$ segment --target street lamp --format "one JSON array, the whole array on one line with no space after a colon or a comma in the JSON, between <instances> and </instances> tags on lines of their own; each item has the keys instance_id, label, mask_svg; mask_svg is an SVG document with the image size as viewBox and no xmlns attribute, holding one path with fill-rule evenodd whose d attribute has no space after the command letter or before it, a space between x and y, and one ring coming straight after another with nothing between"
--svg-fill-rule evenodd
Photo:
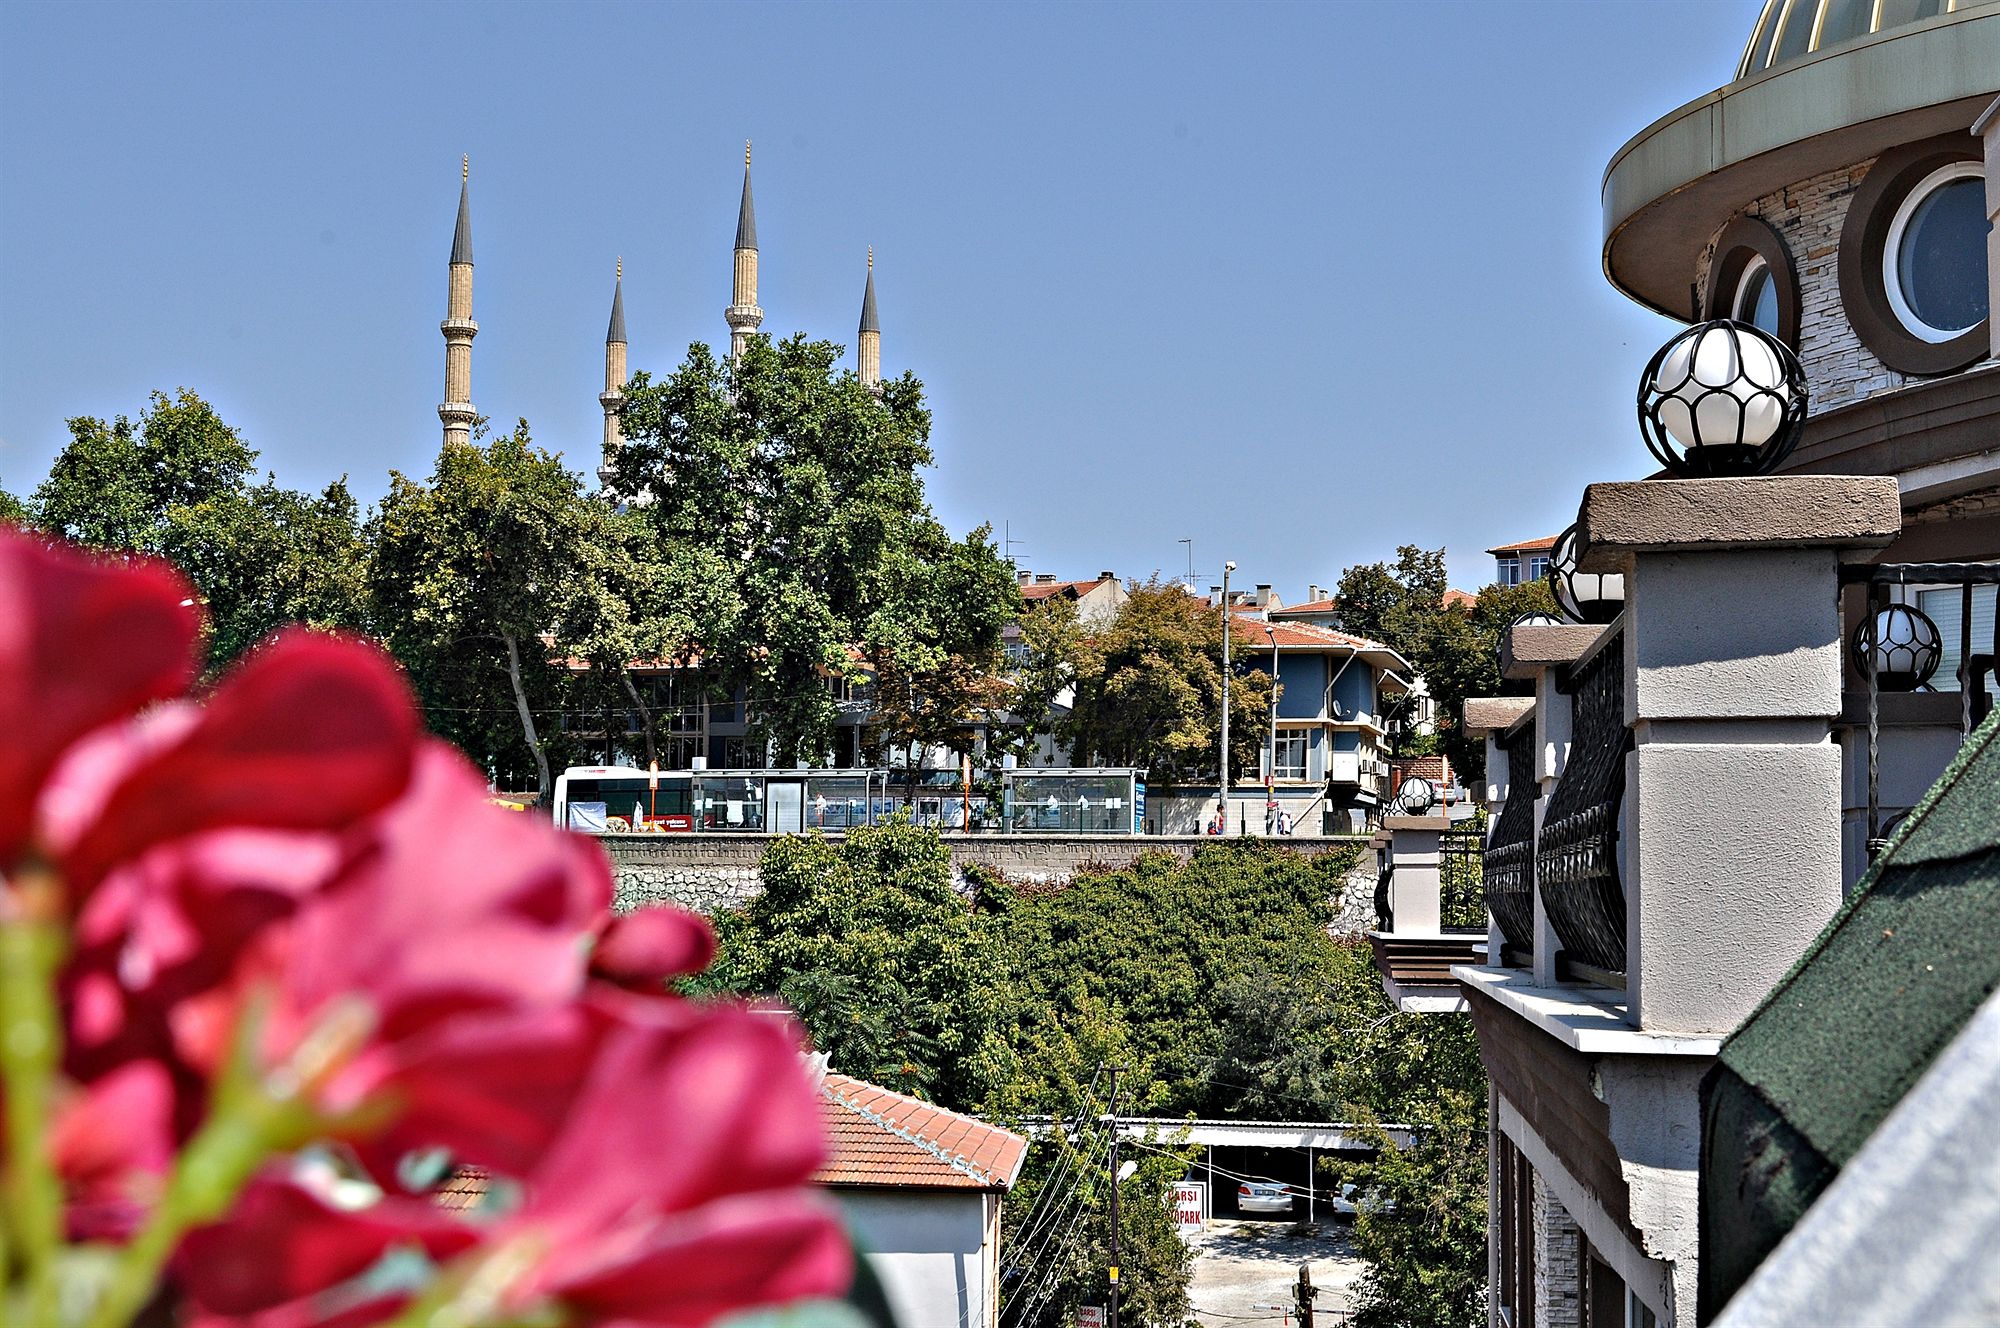
<instances>
[{"instance_id":1,"label":"street lamp","mask_svg":"<svg viewBox=\"0 0 2000 1328\"><path fill-rule=\"evenodd\" d=\"M1546 575L1551 592L1562 612L1575 623L1605 624L1614 620L1622 610L1625 594L1622 574L1581 573L1577 569L1577 527L1573 524L1559 536L1550 556Z\"/></svg>"},{"instance_id":2,"label":"street lamp","mask_svg":"<svg viewBox=\"0 0 2000 1328\"><path fill-rule=\"evenodd\" d=\"M1796 446L1806 418L1808 401L1807 381L1797 356L1780 340L1756 326L1720 318L1699 324L1674 337L1653 356L1641 377L1637 403L1640 427L1650 452L1677 478L1702 478L1760 475L1774 471Z\"/></svg>"},{"instance_id":3,"label":"street lamp","mask_svg":"<svg viewBox=\"0 0 2000 1328\"><path fill-rule=\"evenodd\" d=\"M1269 716L1269 752L1267 761L1266 784L1267 801L1265 834L1268 838L1275 832L1277 804L1275 794L1276 751L1278 710L1277 699L1279 667L1278 647L1273 626L1267 620L1263 627L1272 648L1271 682Z\"/></svg>"},{"instance_id":4,"label":"street lamp","mask_svg":"<svg viewBox=\"0 0 2000 1328\"><path fill-rule=\"evenodd\" d=\"M1226 833L1229 780L1229 734L1230 712L1231 646L1231 615L1229 579L1237 565L1232 561L1225 561L1222 585L1222 681L1219 807L1220 831Z\"/></svg>"},{"instance_id":5,"label":"street lamp","mask_svg":"<svg viewBox=\"0 0 2000 1328\"><path fill-rule=\"evenodd\" d=\"M1420 776L1411 775L1402 781L1395 800L1395 807L1402 815L1421 816L1429 812L1436 803L1436 790L1430 781Z\"/></svg>"}]
</instances>

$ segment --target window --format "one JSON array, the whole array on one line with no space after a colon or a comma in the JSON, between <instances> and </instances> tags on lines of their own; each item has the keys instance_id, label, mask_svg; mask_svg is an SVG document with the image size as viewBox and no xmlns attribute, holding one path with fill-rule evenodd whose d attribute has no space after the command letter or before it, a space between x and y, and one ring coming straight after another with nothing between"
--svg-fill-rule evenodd
<instances>
[{"instance_id":1,"label":"window","mask_svg":"<svg viewBox=\"0 0 2000 1328\"><path fill-rule=\"evenodd\" d=\"M1307 759L1308 735L1304 732L1280 732L1275 739L1275 752L1276 760L1274 774L1276 779L1300 781L1307 779Z\"/></svg>"},{"instance_id":2,"label":"window","mask_svg":"<svg viewBox=\"0 0 2000 1328\"><path fill-rule=\"evenodd\" d=\"M1528 581L1538 581L1544 579L1547 573L1549 558L1545 555L1534 555L1529 558L1528 571Z\"/></svg>"},{"instance_id":3,"label":"window","mask_svg":"<svg viewBox=\"0 0 2000 1328\"><path fill-rule=\"evenodd\" d=\"M1774 335L1779 335L1779 317L1778 288L1767 260L1758 255L1748 263L1739 281L1730 316L1738 321L1755 326Z\"/></svg>"},{"instance_id":4,"label":"window","mask_svg":"<svg viewBox=\"0 0 2000 1328\"><path fill-rule=\"evenodd\" d=\"M1513 586L1520 583L1521 565L1517 557L1507 556L1497 558L1497 583L1503 586Z\"/></svg>"},{"instance_id":5,"label":"window","mask_svg":"<svg viewBox=\"0 0 2000 1328\"><path fill-rule=\"evenodd\" d=\"M1937 625L1942 649L1939 665L1928 686L1932 691L1955 692L1959 690L1958 670L1961 656L1963 607L1962 589L1954 587L1915 591L1915 605ZM1993 650L1997 586L1973 586L1969 653L1976 657L1990 654ZM1994 685L1988 682L1988 692Z\"/></svg>"},{"instance_id":6,"label":"window","mask_svg":"<svg viewBox=\"0 0 2000 1328\"><path fill-rule=\"evenodd\" d=\"M1903 199L1891 222L1882 257L1885 289L1896 315L1908 331L1926 342L1940 343L1956 337L1979 325L1988 315L1984 170L1976 161L1959 161L1941 167L1922 178Z\"/></svg>"}]
</instances>

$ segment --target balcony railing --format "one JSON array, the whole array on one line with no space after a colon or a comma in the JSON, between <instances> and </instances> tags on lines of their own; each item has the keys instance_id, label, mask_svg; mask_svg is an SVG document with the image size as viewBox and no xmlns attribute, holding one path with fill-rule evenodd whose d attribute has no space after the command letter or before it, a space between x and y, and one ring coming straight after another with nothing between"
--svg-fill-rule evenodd
<instances>
[{"instance_id":1,"label":"balcony railing","mask_svg":"<svg viewBox=\"0 0 2000 1328\"><path fill-rule=\"evenodd\" d=\"M1924 613L1938 631L1939 671L1920 690L1948 691L1945 680L1955 681L1962 737L1985 719L1994 704L1990 685L2000 680L2000 588L2000 562L1968 563L1860 564L1842 568L1842 582L1867 586L1866 611L1860 633L1851 641L1851 648L1872 655L1877 615L1889 606L1894 588L1901 588L1900 601ZM1867 851L1871 860L1887 842L1881 797L1881 739L1880 674L1874 668L1860 667L1853 670L1865 679L1867 700Z\"/></svg>"},{"instance_id":2,"label":"balcony railing","mask_svg":"<svg viewBox=\"0 0 2000 1328\"><path fill-rule=\"evenodd\" d=\"M1483 817L1447 829L1440 838L1441 927L1446 932L1485 932L1486 910L1482 885L1485 844Z\"/></svg>"},{"instance_id":3,"label":"balcony railing","mask_svg":"<svg viewBox=\"0 0 2000 1328\"><path fill-rule=\"evenodd\" d=\"M1532 713L1504 740L1507 763L1507 798L1483 853L1482 874L1486 907L1503 935L1507 949L1525 957L1533 955L1533 882L1534 860L1533 811L1537 790L1534 759L1537 723Z\"/></svg>"},{"instance_id":4,"label":"balcony railing","mask_svg":"<svg viewBox=\"0 0 2000 1328\"><path fill-rule=\"evenodd\" d=\"M1564 960L1582 976L1622 987L1626 958L1626 903L1617 858L1621 806L1631 734L1624 717L1623 630L1608 631L1591 654L1572 667L1560 687L1572 699L1572 735L1568 760L1546 807L1535 866L1536 881L1552 927L1561 942Z\"/></svg>"}]
</instances>

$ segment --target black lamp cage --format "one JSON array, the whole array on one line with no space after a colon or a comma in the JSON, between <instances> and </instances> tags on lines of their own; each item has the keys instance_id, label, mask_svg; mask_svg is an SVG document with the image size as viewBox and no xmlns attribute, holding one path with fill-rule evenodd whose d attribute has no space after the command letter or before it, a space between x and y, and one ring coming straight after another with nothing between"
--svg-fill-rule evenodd
<instances>
[{"instance_id":1,"label":"black lamp cage","mask_svg":"<svg viewBox=\"0 0 2000 1328\"><path fill-rule=\"evenodd\" d=\"M1436 790L1428 779L1414 775L1405 778L1400 785L1394 801L1395 810L1403 815L1420 816L1431 810L1436 801Z\"/></svg>"},{"instance_id":2,"label":"black lamp cage","mask_svg":"<svg viewBox=\"0 0 2000 1328\"><path fill-rule=\"evenodd\" d=\"M1508 624L1510 630L1515 627L1534 626L1562 626L1562 620L1552 615L1538 611L1529 611L1519 615Z\"/></svg>"},{"instance_id":3,"label":"black lamp cage","mask_svg":"<svg viewBox=\"0 0 2000 1328\"><path fill-rule=\"evenodd\" d=\"M1577 570L1577 527L1573 524L1562 532L1551 552L1546 574L1549 587L1559 609L1572 623L1605 624L1615 620L1624 607L1624 576L1614 573L1584 573Z\"/></svg>"},{"instance_id":4,"label":"black lamp cage","mask_svg":"<svg viewBox=\"0 0 2000 1328\"><path fill-rule=\"evenodd\" d=\"M1873 673L1877 688L1883 691L1912 692L1928 683L1942 661L1942 636L1937 624L1921 610L1906 603L1890 603L1863 619L1852 636L1852 655L1857 669L1865 679Z\"/></svg>"},{"instance_id":5,"label":"black lamp cage","mask_svg":"<svg viewBox=\"0 0 2000 1328\"><path fill-rule=\"evenodd\" d=\"M1640 429L1650 451L1667 471L1679 478L1718 478L1769 474L1795 449L1807 416L1809 387L1797 356L1780 339L1752 325L1724 318L1696 324L1669 341L1649 361L1640 379L1637 406Z\"/></svg>"}]
</instances>

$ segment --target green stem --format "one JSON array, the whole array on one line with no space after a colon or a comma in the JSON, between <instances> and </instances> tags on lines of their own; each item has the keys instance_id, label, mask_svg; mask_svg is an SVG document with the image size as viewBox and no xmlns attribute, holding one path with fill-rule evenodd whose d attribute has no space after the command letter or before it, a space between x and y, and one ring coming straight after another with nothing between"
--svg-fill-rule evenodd
<instances>
[{"instance_id":1,"label":"green stem","mask_svg":"<svg viewBox=\"0 0 2000 1328\"><path fill-rule=\"evenodd\" d=\"M63 1194L47 1147L52 1100L61 1049L60 1021L52 982L64 951L64 932L42 916L43 895L56 888L53 879L31 867L15 882L13 916L0 926L0 1081L5 1085L6 1195L10 1224L26 1286L21 1308L29 1323L54 1323L57 1311L56 1257L62 1240Z\"/></svg>"}]
</instances>

